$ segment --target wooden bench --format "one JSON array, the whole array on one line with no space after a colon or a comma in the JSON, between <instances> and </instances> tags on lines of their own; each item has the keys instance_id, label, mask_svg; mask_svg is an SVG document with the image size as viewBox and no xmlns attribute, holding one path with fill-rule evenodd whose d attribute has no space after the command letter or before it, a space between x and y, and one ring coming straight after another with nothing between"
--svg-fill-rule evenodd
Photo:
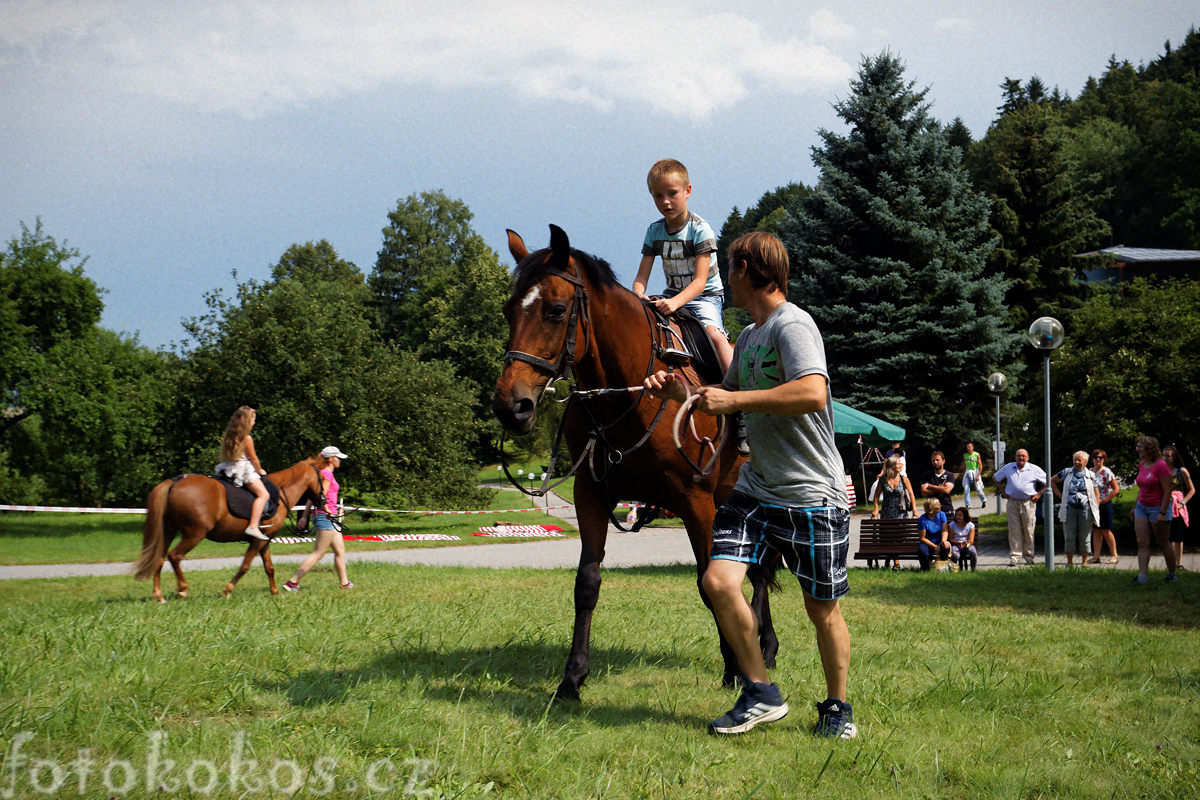
<instances>
[{"instance_id":1,"label":"wooden bench","mask_svg":"<svg viewBox=\"0 0 1200 800\"><path fill-rule=\"evenodd\" d=\"M917 548L920 541L920 527L917 518L893 519L868 519L861 520L860 527L859 548L853 558L857 560L866 560L869 568L875 568L880 561L907 559L917 560L918 556Z\"/></svg>"}]
</instances>

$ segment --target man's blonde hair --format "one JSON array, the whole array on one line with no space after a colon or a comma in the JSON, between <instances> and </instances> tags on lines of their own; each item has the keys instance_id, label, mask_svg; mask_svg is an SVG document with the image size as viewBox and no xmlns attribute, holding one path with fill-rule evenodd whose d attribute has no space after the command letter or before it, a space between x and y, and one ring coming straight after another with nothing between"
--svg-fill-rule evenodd
<instances>
[{"instance_id":1,"label":"man's blonde hair","mask_svg":"<svg viewBox=\"0 0 1200 800\"><path fill-rule=\"evenodd\" d=\"M685 186L691 183L687 168L680 162L674 159L662 159L655 163L650 169L647 176L647 185L650 191L654 190L655 184L671 176L679 177Z\"/></svg>"}]
</instances>

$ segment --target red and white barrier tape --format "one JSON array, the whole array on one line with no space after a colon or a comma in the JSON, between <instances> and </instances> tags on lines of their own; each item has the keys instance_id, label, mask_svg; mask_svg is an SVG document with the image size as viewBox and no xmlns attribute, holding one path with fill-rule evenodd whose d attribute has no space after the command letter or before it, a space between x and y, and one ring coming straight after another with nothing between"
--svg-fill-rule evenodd
<instances>
[{"instance_id":1,"label":"red and white barrier tape","mask_svg":"<svg viewBox=\"0 0 1200 800\"><path fill-rule=\"evenodd\" d=\"M345 506L345 511L365 511L383 513L396 513L430 515L480 515L514 513L563 509L570 508L570 503L556 506L515 509L459 511L421 510L400 510ZM106 508L84 507L61 507L18 505L0 505L0 511L45 512L93 513L108 514L146 514L145 508ZM291 510L302 511L304 506L296 506Z\"/></svg>"},{"instance_id":2,"label":"red and white barrier tape","mask_svg":"<svg viewBox=\"0 0 1200 800\"><path fill-rule=\"evenodd\" d=\"M570 504L519 509L495 510L444 511L434 510L400 510L360 507L348 505L344 507L346 511L363 511L381 513L420 514L422 515L480 515L510 513L516 513L524 511L536 511L553 510L571 508Z\"/></svg>"}]
</instances>

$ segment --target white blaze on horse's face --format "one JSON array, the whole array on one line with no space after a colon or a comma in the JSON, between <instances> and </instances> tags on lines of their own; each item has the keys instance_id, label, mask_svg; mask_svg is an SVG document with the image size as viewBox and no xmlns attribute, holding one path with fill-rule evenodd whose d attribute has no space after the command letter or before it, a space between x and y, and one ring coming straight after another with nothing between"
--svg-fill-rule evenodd
<instances>
[{"instance_id":1,"label":"white blaze on horse's face","mask_svg":"<svg viewBox=\"0 0 1200 800\"><path fill-rule=\"evenodd\" d=\"M522 309L527 310L540 296L540 285L535 285L526 296L523 300L521 304Z\"/></svg>"}]
</instances>

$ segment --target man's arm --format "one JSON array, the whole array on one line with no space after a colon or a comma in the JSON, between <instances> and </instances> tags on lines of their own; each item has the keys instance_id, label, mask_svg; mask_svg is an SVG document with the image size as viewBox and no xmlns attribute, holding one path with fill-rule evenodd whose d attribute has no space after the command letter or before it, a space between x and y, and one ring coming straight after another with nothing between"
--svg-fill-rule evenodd
<instances>
[{"instance_id":1,"label":"man's arm","mask_svg":"<svg viewBox=\"0 0 1200 800\"><path fill-rule=\"evenodd\" d=\"M748 411L785 416L794 416L821 411L825 408L827 394L825 377L817 372L767 389L739 391L734 391L717 384L700 387L693 392L702 397L697 403L697 409L710 414L731 414L737 411ZM687 393L676 374L660 371L646 379L644 386L654 397L671 399L681 402L686 399Z\"/></svg>"}]
</instances>

